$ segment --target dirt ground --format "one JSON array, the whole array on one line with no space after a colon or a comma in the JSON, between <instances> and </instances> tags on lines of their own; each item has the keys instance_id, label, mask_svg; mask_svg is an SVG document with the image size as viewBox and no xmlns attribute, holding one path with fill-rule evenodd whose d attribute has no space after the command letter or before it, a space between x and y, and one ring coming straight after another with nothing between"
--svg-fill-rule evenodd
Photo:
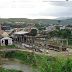
<instances>
[{"instance_id":1,"label":"dirt ground","mask_svg":"<svg viewBox=\"0 0 72 72\"><path fill-rule=\"evenodd\" d=\"M48 54L45 53L47 52L42 53L34 51L35 53L36 54L40 54L38 55L44 54L50 56L60 56L61 55L65 57L70 56L71 58L72 54L72 49L68 49L68 51L64 51L60 52L52 50L48 50ZM34 52L32 51L34 50L24 49L20 49L20 51Z\"/></svg>"},{"instance_id":2,"label":"dirt ground","mask_svg":"<svg viewBox=\"0 0 72 72\"><path fill-rule=\"evenodd\" d=\"M32 52L36 52L34 53L39 55L44 54L50 56L60 56L60 55L65 57L69 57L68 56L72 58L72 49L70 48L68 48L68 51L64 51L60 52L52 50L49 50L48 48L48 54L45 53L47 52L42 53L31 50L26 48L21 48L23 49L5 49L8 50L16 50L23 51ZM2 50L4 50L3 48ZM0 48L0 50L1 50L1 49Z\"/></svg>"}]
</instances>

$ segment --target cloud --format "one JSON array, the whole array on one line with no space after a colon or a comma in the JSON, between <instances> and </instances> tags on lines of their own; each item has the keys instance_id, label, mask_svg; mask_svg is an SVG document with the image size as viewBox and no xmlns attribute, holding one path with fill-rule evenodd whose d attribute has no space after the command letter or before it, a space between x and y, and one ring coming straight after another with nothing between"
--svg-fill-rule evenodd
<instances>
[{"instance_id":1,"label":"cloud","mask_svg":"<svg viewBox=\"0 0 72 72\"><path fill-rule=\"evenodd\" d=\"M51 5L60 6L68 7L72 7L72 2L70 1L54 1L50 3Z\"/></svg>"},{"instance_id":2,"label":"cloud","mask_svg":"<svg viewBox=\"0 0 72 72\"><path fill-rule=\"evenodd\" d=\"M63 17L72 17L72 2L67 2L69 3L65 2L50 2L50 7L49 7L44 11L39 12L40 15L50 16Z\"/></svg>"},{"instance_id":3,"label":"cloud","mask_svg":"<svg viewBox=\"0 0 72 72\"><path fill-rule=\"evenodd\" d=\"M39 3L38 0L37 1L35 0L2 0L0 3L0 14L2 18L29 18L33 19L37 18L35 19L40 18L44 18L48 19L46 18L50 19L48 18L53 19L59 17L67 17L72 16L71 12L72 14L72 7L71 9L72 5L72 2L65 2L67 1L63 2L65 1L57 2L59 1L53 2L55 1L46 2L42 2L45 0L39 0ZM28 2L25 2L26 1Z\"/></svg>"}]
</instances>

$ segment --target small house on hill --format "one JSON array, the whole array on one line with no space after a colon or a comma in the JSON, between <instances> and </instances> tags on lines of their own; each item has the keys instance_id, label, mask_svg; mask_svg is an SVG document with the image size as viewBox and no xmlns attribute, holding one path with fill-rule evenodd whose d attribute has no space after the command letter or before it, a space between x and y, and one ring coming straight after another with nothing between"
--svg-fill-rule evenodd
<instances>
[{"instance_id":1,"label":"small house on hill","mask_svg":"<svg viewBox=\"0 0 72 72\"><path fill-rule=\"evenodd\" d=\"M8 37L2 37L4 38L0 38L0 46L11 45L12 45L12 39Z\"/></svg>"}]
</instances>

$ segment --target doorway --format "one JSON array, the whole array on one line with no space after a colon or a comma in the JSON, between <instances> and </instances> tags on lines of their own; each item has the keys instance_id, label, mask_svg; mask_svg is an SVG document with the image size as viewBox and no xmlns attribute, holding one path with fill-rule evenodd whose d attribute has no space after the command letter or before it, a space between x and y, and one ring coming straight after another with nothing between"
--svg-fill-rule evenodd
<instances>
[{"instance_id":1,"label":"doorway","mask_svg":"<svg viewBox=\"0 0 72 72\"><path fill-rule=\"evenodd\" d=\"M8 40L5 40L5 45L8 45Z\"/></svg>"}]
</instances>

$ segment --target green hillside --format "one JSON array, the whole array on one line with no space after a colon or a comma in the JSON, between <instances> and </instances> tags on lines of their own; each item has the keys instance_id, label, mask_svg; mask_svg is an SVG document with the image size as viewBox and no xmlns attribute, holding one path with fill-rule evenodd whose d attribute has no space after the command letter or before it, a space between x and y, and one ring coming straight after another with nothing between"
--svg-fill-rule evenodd
<instances>
[{"instance_id":1,"label":"green hillside","mask_svg":"<svg viewBox=\"0 0 72 72\"><path fill-rule=\"evenodd\" d=\"M1 19L1 21L9 21L16 22L14 21L26 22L33 23L37 23L41 22L41 24L46 24L44 23L49 24L58 24L58 20L48 19L32 19L20 18L10 18L8 19ZM72 20L61 20L60 24L64 25L71 24L72 24Z\"/></svg>"}]
</instances>

